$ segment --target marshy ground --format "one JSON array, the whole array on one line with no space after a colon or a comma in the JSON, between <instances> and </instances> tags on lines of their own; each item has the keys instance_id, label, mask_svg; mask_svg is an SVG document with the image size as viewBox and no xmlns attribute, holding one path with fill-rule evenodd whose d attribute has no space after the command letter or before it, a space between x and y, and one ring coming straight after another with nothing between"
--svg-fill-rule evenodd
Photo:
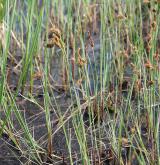
<instances>
[{"instance_id":1,"label":"marshy ground","mask_svg":"<svg viewBox=\"0 0 160 165\"><path fill-rule=\"evenodd\" d=\"M6 0L6 12L3 23L5 30L2 47L2 51L0 57L0 76L1 80L0 91L0 164L11 165L47 165L51 164L56 165L119 165L160 164L159 152L160 148L160 109L159 83L160 79L160 38L159 29L160 1L134 0L133 1L127 0L83 0L79 1L69 0L63 0L53 1L49 0L27 1L14 0L12 1Z\"/></svg>"}]
</instances>

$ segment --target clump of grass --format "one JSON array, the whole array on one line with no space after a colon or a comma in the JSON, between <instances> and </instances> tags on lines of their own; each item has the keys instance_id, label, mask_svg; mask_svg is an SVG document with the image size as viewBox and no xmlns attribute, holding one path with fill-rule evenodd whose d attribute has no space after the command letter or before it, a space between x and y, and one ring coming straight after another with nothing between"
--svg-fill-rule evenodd
<instances>
[{"instance_id":1,"label":"clump of grass","mask_svg":"<svg viewBox=\"0 0 160 165\"><path fill-rule=\"evenodd\" d=\"M6 3L6 11L4 19L6 26L6 47L2 53L1 60L1 74L0 99L2 114L5 116L0 118L0 124L1 134L6 133L21 153L26 158L26 162L36 162L37 164L48 163L54 163L58 157L63 163L73 164L78 161L82 164L100 164L104 162L122 164L146 164L159 164L159 114L158 110L159 92L159 47L157 39L159 36L159 20L157 16L159 15L159 2L150 2L137 0L129 1L125 1L118 0L117 2L101 0L97 1L80 1L68 0L67 2L62 0L56 1L28 1L21 2L21 7L18 7L18 0L11 2L8 0ZM33 127L39 128L34 124L34 119L30 121L27 115L30 111L33 113L37 113L39 118L43 120L40 126L45 125L45 135L37 139L36 131ZM62 129L65 140L66 150L61 156L56 155L55 141L55 137ZM27 109L27 105L24 106L25 113L21 112L21 106L27 101L38 107L38 111L32 109ZM15 79L14 84L12 81L8 81L8 77ZM54 67L55 61L58 61L58 65ZM17 44L14 48L12 42ZM20 52L18 56L17 46ZM44 118L39 117L43 113ZM46 142L47 148L43 147ZM8 70L14 69L12 73ZM43 138L44 142L40 142Z\"/></svg>"}]
</instances>

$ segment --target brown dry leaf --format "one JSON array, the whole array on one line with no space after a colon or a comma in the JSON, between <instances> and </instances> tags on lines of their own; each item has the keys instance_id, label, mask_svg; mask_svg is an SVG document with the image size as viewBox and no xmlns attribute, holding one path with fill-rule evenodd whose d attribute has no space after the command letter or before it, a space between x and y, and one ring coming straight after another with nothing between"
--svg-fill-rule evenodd
<instances>
[{"instance_id":1,"label":"brown dry leaf","mask_svg":"<svg viewBox=\"0 0 160 165\"><path fill-rule=\"evenodd\" d=\"M61 33L60 29L54 26L53 27L49 29L48 34L48 39L55 37L53 36L56 35L59 39L61 37Z\"/></svg>"},{"instance_id":2,"label":"brown dry leaf","mask_svg":"<svg viewBox=\"0 0 160 165\"><path fill-rule=\"evenodd\" d=\"M154 31L156 31L157 24L156 21L153 21L151 25Z\"/></svg>"},{"instance_id":3,"label":"brown dry leaf","mask_svg":"<svg viewBox=\"0 0 160 165\"><path fill-rule=\"evenodd\" d=\"M154 81L152 80L151 80L147 82L147 85L148 87L154 85Z\"/></svg>"},{"instance_id":4,"label":"brown dry leaf","mask_svg":"<svg viewBox=\"0 0 160 165\"><path fill-rule=\"evenodd\" d=\"M150 0L143 0L143 3L150 3Z\"/></svg>"},{"instance_id":5,"label":"brown dry leaf","mask_svg":"<svg viewBox=\"0 0 160 165\"><path fill-rule=\"evenodd\" d=\"M154 68L150 61L148 59L145 64L144 64L146 68L151 70L154 69Z\"/></svg>"},{"instance_id":6,"label":"brown dry leaf","mask_svg":"<svg viewBox=\"0 0 160 165\"><path fill-rule=\"evenodd\" d=\"M124 147L128 147L129 146L129 142L127 138L122 137L121 140L122 146Z\"/></svg>"},{"instance_id":7,"label":"brown dry leaf","mask_svg":"<svg viewBox=\"0 0 160 165\"><path fill-rule=\"evenodd\" d=\"M86 64L87 64L87 59L86 58L82 58L80 54L80 50L81 50L79 47L78 52L78 64L81 68L82 67Z\"/></svg>"},{"instance_id":8,"label":"brown dry leaf","mask_svg":"<svg viewBox=\"0 0 160 165\"><path fill-rule=\"evenodd\" d=\"M139 92L141 90L142 86L141 80L139 78L135 83L134 88L136 92Z\"/></svg>"},{"instance_id":9,"label":"brown dry leaf","mask_svg":"<svg viewBox=\"0 0 160 165\"><path fill-rule=\"evenodd\" d=\"M62 46L59 38L55 36L54 38L49 39L48 43L46 45L47 48L51 48L56 45L57 47L62 48Z\"/></svg>"},{"instance_id":10,"label":"brown dry leaf","mask_svg":"<svg viewBox=\"0 0 160 165\"><path fill-rule=\"evenodd\" d=\"M115 17L120 20L122 19L125 19L126 18L123 14L119 14Z\"/></svg>"},{"instance_id":11,"label":"brown dry leaf","mask_svg":"<svg viewBox=\"0 0 160 165\"><path fill-rule=\"evenodd\" d=\"M79 57L78 58L78 63L80 67L83 67L86 63L87 65L87 60L85 58Z\"/></svg>"},{"instance_id":12,"label":"brown dry leaf","mask_svg":"<svg viewBox=\"0 0 160 165\"><path fill-rule=\"evenodd\" d=\"M37 71L34 75L33 73L33 78L36 79L41 79L43 75L44 74L40 71Z\"/></svg>"},{"instance_id":13,"label":"brown dry leaf","mask_svg":"<svg viewBox=\"0 0 160 165\"><path fill-rule=\"evenodd\" d=\"M48 41L45 46L48 48L52 48L52 47L56 46L60 48L62 48L61 39L61 33L60 29L55 27L54 25L50 30L49 28L48 37Z\"/></svg>"}]
</instances>

